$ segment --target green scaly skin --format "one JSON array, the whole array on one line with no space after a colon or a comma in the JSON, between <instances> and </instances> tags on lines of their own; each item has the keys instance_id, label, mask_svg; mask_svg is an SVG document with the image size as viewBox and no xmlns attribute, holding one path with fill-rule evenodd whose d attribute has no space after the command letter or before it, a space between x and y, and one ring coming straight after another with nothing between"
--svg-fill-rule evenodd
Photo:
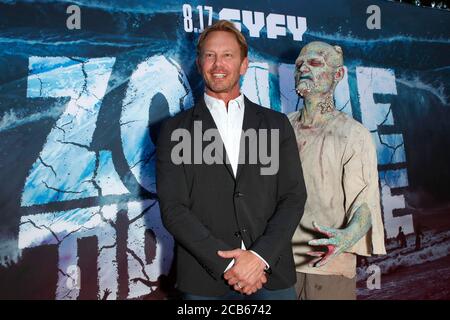
<instances>
[{"instance_id":1,"label":"green scaly skin","mask_svg":"<svg viewBox=\"0 0 450 320\"><path fill-rule=\"evenodd\" d=\"M347 227L343 229L337 229L329 227L321 226L313 222L315 230L327 236L329 239L317 239L309 241L308 244L312 246L327 246L327 252L319 251L313 251L306 253L309 255L317 258L310 263L310 267L319 267L324 265L330 261L333 258L344 252L353 246L368 232L371 227L371 214L366 202L357 209Z\"/></svg>"}]
</instances>

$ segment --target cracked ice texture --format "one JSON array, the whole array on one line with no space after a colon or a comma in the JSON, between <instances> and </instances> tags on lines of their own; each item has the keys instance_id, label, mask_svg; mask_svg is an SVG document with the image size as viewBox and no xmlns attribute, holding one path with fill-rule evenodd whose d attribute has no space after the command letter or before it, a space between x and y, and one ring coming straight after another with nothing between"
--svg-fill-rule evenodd
<instances>
[{"instance_id":1,"label":"cracked ice texture","mask_svg":"<svg viewBox=\"0 0 450 320\"><path fill-rule=\"evenodd\" d=\"M390 188L395 188L408 186L408 178L407 174L406 169L400 169L398 170L392 170L382 171L379 173L380 179L382 186L386 185Z\"/></svg>"},{"instance_id":2,"label":"cracked ice texture","mask_svg":"<svg viewBox=\"0 0 450 320\"><path fill-rule=\"evenodd\" d=\"M388 103L375 103L374 94L397 95L396 81L394 71L390 69L362 67L356 67L356 73L361 110L361 116L363 124L371 131L377 150L378 165L386 165L406 162L403 135L399 133L395 134L381 134L378 130L378 126L390 126L394 125L394 119L392 114L391 105ZM394 209L405 209L405 200L403 195L392 195L392 188L403 187L408 186L408 179L405 170L388 170L379 173L381 188L381 196L386 233L388 238L395 237L399 226L402 226L405 233L409 233L413 232L412 216L408 214L400 216L394 216Z\"/></svg>"},{"instance_id":3,"label":"cracked ice texture","mask_svg":"<svg viewBox=\"0 0 450 320\"><path fill-rule=\"evenodd\" d=\"M115 299L117 290L117 267L115 243L115 232L114 225L117 209L116 204L104 207L82 208L66 211L23 216L21 220L19 235L19 248L23 249L52 244L58 245L58 279L56 291L56 299L76 299L80 291L78 279L80 275L77 271L78 258L77 253L77 240L86 237L97 236L99 249L98 260L98 277L100 293L107 289L112 292L108 299Z\"/></svg>"},{"instance_id":4,"label":"cracked ice texture","mask_svg":"<svg viewBox=\"0 0 450 320\"><path fill-rule=\"evenodd\" d=\"M396 95L397 93L394 71L389 69L375 68L357 67L356 69L358 88L358 92L360 100L362 121L365 127L371 131L377 150L378 164L380 165L404 162L406 161L402 134L397 134L383 135L378 132L378 126L383 125L394 125L394 121L390 103L375 103L374 98L374 94L385 94Z\"/></svg>"},{"instance_id":5,"label":"cracked ice texture","mask_svg":"<svg viewBox=\"0 0 450 320\"><path fill-rule=\"evenodd\" d=\"M171 59L163 56L153 56L138 65L136 70L131 77L127 92L123 102L123 107L120 121L121 125L121 136L124 154L132 172L142 186L150 191L155 191L155 169L154 162L155 146L156 142L151 141L148 131L148 126L161 119L149 119L149 107L154 96L158 93L163 94L167 102L170 115L172 116L184 109L190 108L193 104L193 98L188 80L179 65Z\"/></svg>"},{"instance_id":6,"label":"cracked ice texture","mask_svg":"<svg viewBox=\"0 0 450 320\"><path fill-rule=\"evenodd\" d=\"M125 187L115 169L112 160L112 156L110 151L99 151L99 167L96 178L96 182L100 189L103 195L116 195L127 194L128 192L127 188Z\"/></svg>"},{"instance_id":7,"label":"cracked ice texture","mask_svg":"<svg viewBox=\"0 0 450 320\"><path fill-rule=\"evenodd\" d=\"M394 70L389 69L377 68L357 67L356 71L359 97L360 101L362 122L369 131L375 131L378 129L378 125L393 125L393 119L389 104L375 103L374 98L374 94L386 94L397 95L397 93Z\"/></svg>"},{"instance_id":8,"label":"cracked ice texture","mask_svg":"<svg viewBox=\"0 0 450 320\"><path fill-rule=\"evenodd\" d=\"M269 78L269 64L267 63L251 62L246 73L243 78L242 85L242 92L252 101L267 108L271 107L270 101Z\"/></svg>"},{"instance_id":9,"label":"cracked ice texture","mask_svg":"<svg viewBox=\"0 0 450 320\"><path fill-rule=\"evenodd\" d=\"M22 205L27 206L65 200L69 200L95 196L99 193L94 182L96 166L96 153L89 150L95 128L98 114L115 59L113 58L80 59L55 57L30 57L27 96L31 98L54 97L71 97L65 110L52 129L37 160L33 165L27 178L22 196Z\"/></svg>"},{"instance_id":10,"label":"cracked ice texture","mask_svg":"<svg viewBox=\"0 0 450 320\"><path fill-rule=\"evenodd\" d=\"M404 146L403 135L399 134L382 135L377 132L372 132L372 137L376 145L378 161L378 164L381 165L397 163L401 163L406 161Z\"/></svg>"},{"instance_id":11,"label":"cracked ice texture","mask_svg":"<svg viewBox=\"0 0 450 320\"><path fill-rule=\"evenodd\" d=\"M140 202L132 202L128 203L128 215L130 222L130 226L128 230L128 240L127 253L129 269L129 279L143 279L155 283L155 288L151 288L139 281L130 281L130 293L128 298L134 298L142 296L151 292L159 285L156 282L161 274L168 275L172 263L174 242L173 238L163 226L159 210L159 205L157 201L148 200ZM145 233L146 229L152 230L156 239L156 249L155 258L151 261L145 261Z\"/></svg>"}]
</instances>

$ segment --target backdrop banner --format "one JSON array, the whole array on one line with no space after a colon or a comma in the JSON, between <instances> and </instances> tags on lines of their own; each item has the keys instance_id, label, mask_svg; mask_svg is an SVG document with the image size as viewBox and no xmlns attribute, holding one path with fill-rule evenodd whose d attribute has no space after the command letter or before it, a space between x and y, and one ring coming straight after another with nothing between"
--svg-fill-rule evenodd
<instances>
[{"instance_id":1,"label":"backdrop banner","mask_svg":"<svg viewBox=\"0 0 450 320\"><path fill-rule=\"evenodd\" d=\"M337 108L351 115L371 131L377 149L381 199L388 255L359 260L358 269L358 299L450 299L450 293L450 82L450 12L377 0L289 0L216 0L206 1L171 0L77 1L47 0L31 1L0 1L0 299L163 299L171 296L174 283L172 268L174 241L162 224L155 189L155 145L161 121L193 106L203 93L203 83L195 65L197 37L205 27L220 19L232 20L248 39L250 66L242 81L242 91L254 102L284 113L298 110L303 104L294 91L294 62L301 48L311 41L323 41L343 47L346 75L338 86L335 97ZM398 235L400 226L407 240Z\"/></svg>"}]
</instances>

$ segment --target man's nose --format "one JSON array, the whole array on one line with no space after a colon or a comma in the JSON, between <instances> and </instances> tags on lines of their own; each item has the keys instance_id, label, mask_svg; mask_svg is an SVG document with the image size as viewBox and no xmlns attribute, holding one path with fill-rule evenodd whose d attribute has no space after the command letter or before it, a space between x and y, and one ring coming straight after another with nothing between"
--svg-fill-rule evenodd
<instances>
[{"instance_id":1,"label":"man's nose","mask_svg":"<svg viewBox=\"0 0 450 320\"><path fill-rule=\"evenodd\" d=\"M214 66L222 66L223 64L223 58L222 58L218 56L217 56L214 61Z\"/></svg>"}]
</instances>

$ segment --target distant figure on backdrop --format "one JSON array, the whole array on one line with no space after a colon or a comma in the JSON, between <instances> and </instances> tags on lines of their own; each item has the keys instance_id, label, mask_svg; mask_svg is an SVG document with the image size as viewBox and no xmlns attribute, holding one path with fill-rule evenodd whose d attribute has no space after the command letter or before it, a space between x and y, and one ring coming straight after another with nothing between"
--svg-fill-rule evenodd
<instances>
[{"instance_id":1,"label":"distant figure on backdrop","mask_svg":"<svg viewBox=\"0 0 450 320\"><path fill-rule=\"evenodd\" d=\"M407 240L405 235L403 231L401 226L400 225L398 233L396 237L397 242L398 240L399 248L403 248L407 247Z\"/></svg>"},{"instance_id":2,"label":"distant figure on backdrop","mask_svg":"<svg viewBox=\"0 0 450 320\"><path fill-rule=\"evenodd\" d=\"M420 224L417 224L415 228L415 250L417 251L421 249L421 241L424 235L422 231L422 228Z\"/></svg>"}]
</instances>

